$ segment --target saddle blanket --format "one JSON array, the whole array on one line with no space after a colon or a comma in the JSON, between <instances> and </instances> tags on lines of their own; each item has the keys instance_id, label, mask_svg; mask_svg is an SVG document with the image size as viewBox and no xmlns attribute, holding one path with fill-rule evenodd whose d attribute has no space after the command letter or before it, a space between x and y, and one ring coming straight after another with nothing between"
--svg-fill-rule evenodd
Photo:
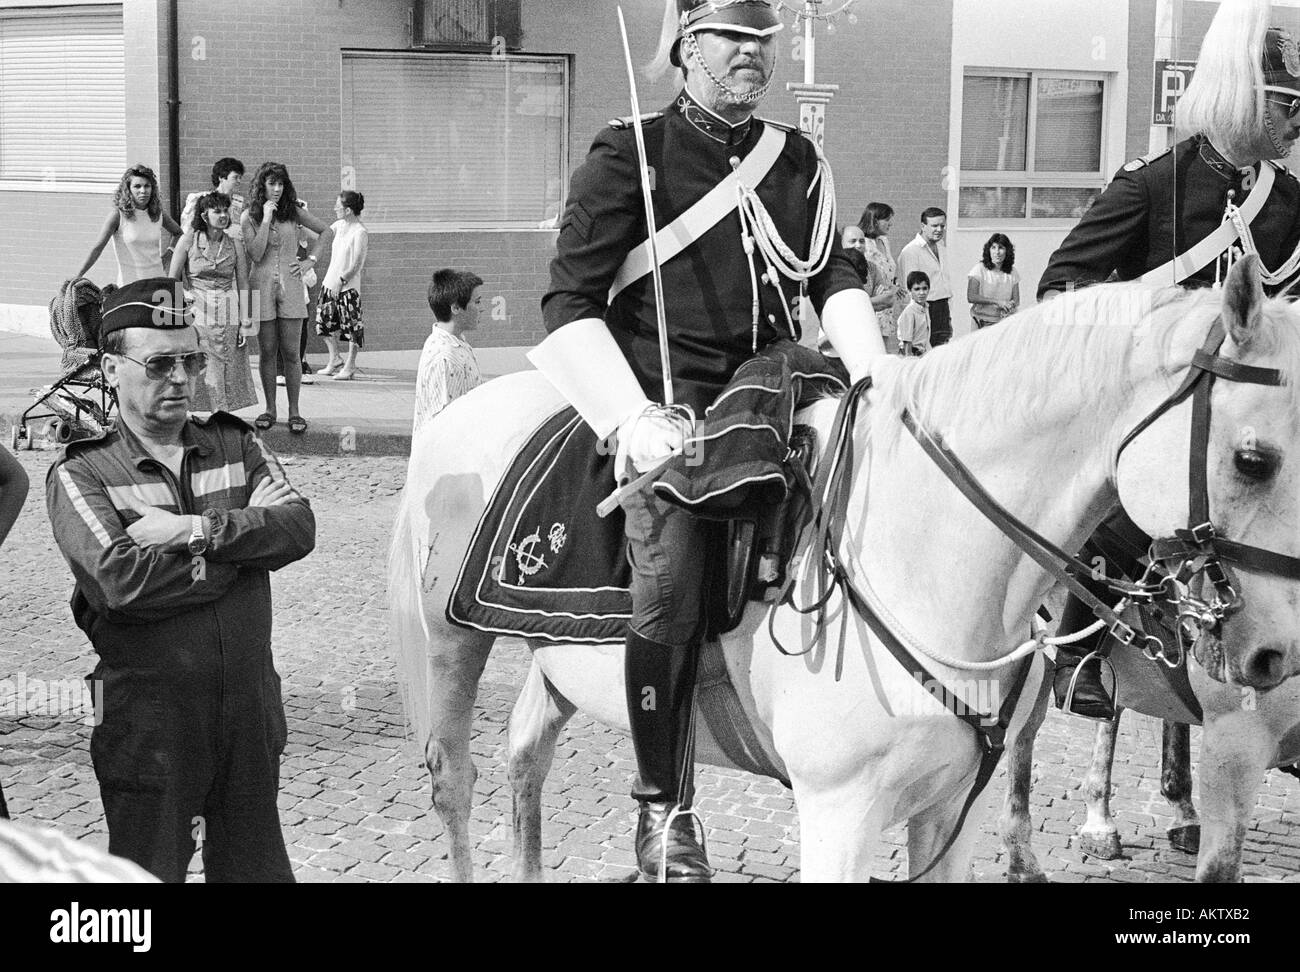
<instances>
[{"instance_id":1,"label":"saddle blanket","mask_svg":"<svg viewBox=\"0 0 1300 972\"><path fill-rule=\"evenodd\" d=\"M446 609L450 622L485 631L566 643L622 643L631 614L630 569L624 550L624 514L619 508L603 519L596 515L596 507L614 488L614 457L572 407L566 407L547 418L516 455L481 518Z\"/></svg>"}]
</instances>

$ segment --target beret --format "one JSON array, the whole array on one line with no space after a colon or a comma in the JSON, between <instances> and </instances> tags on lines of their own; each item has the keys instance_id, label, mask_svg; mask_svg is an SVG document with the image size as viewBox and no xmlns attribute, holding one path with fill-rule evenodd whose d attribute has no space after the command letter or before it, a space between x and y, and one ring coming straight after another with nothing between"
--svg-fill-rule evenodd
<instances>
[{"instance_id":1,"label":"beret","mask_svg":"<svg viewBox=\"0 0 1300 972\"><path fill-rule=\"evenodd\" d=\"M168 277L153 277L135 281L110 291L103 297L101 341L115 331L130 328L146 328L166 330L191 326L194 322L192 305L185 298L181 282Z\"/></svg>"}]
</instances>

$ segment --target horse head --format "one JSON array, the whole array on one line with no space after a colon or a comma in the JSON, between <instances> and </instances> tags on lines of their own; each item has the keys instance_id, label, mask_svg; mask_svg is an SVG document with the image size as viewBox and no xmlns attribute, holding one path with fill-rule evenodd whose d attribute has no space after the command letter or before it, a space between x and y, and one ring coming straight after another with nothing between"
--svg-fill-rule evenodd
<instances>
[{"instance_id":1,"label":"horse head","mask_svg":"<svg viewBox=\"0 0 1300 972\"><path fill-rule=\"evenodd\" d=\"M1300 308L1286 300L1263 297L1256 257L1238 260L1227 277L1216 322L1195 357L1173 375L1183 383L1145 418L1124 440L1116 467L1116 485L1127 514L1156 542L1152 551L1176 578L1167 585L1199 665L1215 680L1258 689L1270 689L1300 671L1300 489L1300 419L1295 384L1300 375Z\"/></svg>"}]
</instances>

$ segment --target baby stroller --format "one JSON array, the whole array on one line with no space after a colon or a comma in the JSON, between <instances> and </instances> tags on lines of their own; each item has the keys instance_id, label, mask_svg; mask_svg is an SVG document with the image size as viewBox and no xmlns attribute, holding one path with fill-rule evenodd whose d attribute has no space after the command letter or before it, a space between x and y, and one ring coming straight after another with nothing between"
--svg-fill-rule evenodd
<instances>
[{"instance_id":1,"label":"baby stroller","mask_svg":"<svg viewBox=\"0 0 1300 972\"><path fill-rule=\"evenodd\" d=\"M100 367L101 353L99 346L102 299L111 287L103 292L87 278L64 281L59 293L50 303L51 332L63 349L61 378L39 390L38 397L20 416L12 432L11 446L15 449L32 449L41 422L48 441L60 445L97 435L105 429L117 405L115 391L106 384Z\"/></svg>"}]
</instances>

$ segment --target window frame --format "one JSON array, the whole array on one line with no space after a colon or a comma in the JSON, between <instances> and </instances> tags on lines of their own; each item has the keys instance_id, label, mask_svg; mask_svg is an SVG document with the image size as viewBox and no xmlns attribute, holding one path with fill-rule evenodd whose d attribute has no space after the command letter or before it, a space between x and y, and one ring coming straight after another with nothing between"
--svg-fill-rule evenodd
<instances>
[{"instance_id":1,"label":"window frame","mask_svg":"<svg viewBox=\"0 0 1300 972\"><path fill-rule=\"evenodd\" d=\"M1025 158L1025 170L983 170L959 168L956 207L960 215L961 191L968 188L1022 188L1026 190L1026 215L1021 217L978 217L959 215L961 223L975 227L1010 225L1031 228L1073 227L1078 217L1036 217L1032 215L1035 189L1095 189L1098 195L1108 182L1109 129L1113 108L1114 74L1110 72L1093 72L1050 69L969 67L964 70L962 96L964 101L966 79L974 77L1023 78L1028 80ZM1093 81L1101 83L1101 112L1097 170L1085 172L1041 172L1035 169L1038 103L1038 81L1043 79ZM962 148L965 136L964 105L962 111Z\"/></svg>"},{"instance_id":2,"label":"window frame","mask_svg":"<svg viewBox=\"0 0 1300 972\"><path fill-rule=\"evenodd\" d=\"M573 54L542 54L509 52L501 56L481 51L413 49L407 50L375 50L355 48L343 48L340 57L339 90L340 120L345 109L344 71L347 58L474 60L481 61L529 61L563 65L563 116L559 170L561 189L558 216L563 214L567 198L570 169L570 148L573 107ZM367 230L372 235L395 234L462 233L555 233L558 228L558 217L555 226L549 227L518 220L478 221L445 220L367 222ZM340 159L349 158L346 125L340 124Z\"/></svg>"}]
</instances>

